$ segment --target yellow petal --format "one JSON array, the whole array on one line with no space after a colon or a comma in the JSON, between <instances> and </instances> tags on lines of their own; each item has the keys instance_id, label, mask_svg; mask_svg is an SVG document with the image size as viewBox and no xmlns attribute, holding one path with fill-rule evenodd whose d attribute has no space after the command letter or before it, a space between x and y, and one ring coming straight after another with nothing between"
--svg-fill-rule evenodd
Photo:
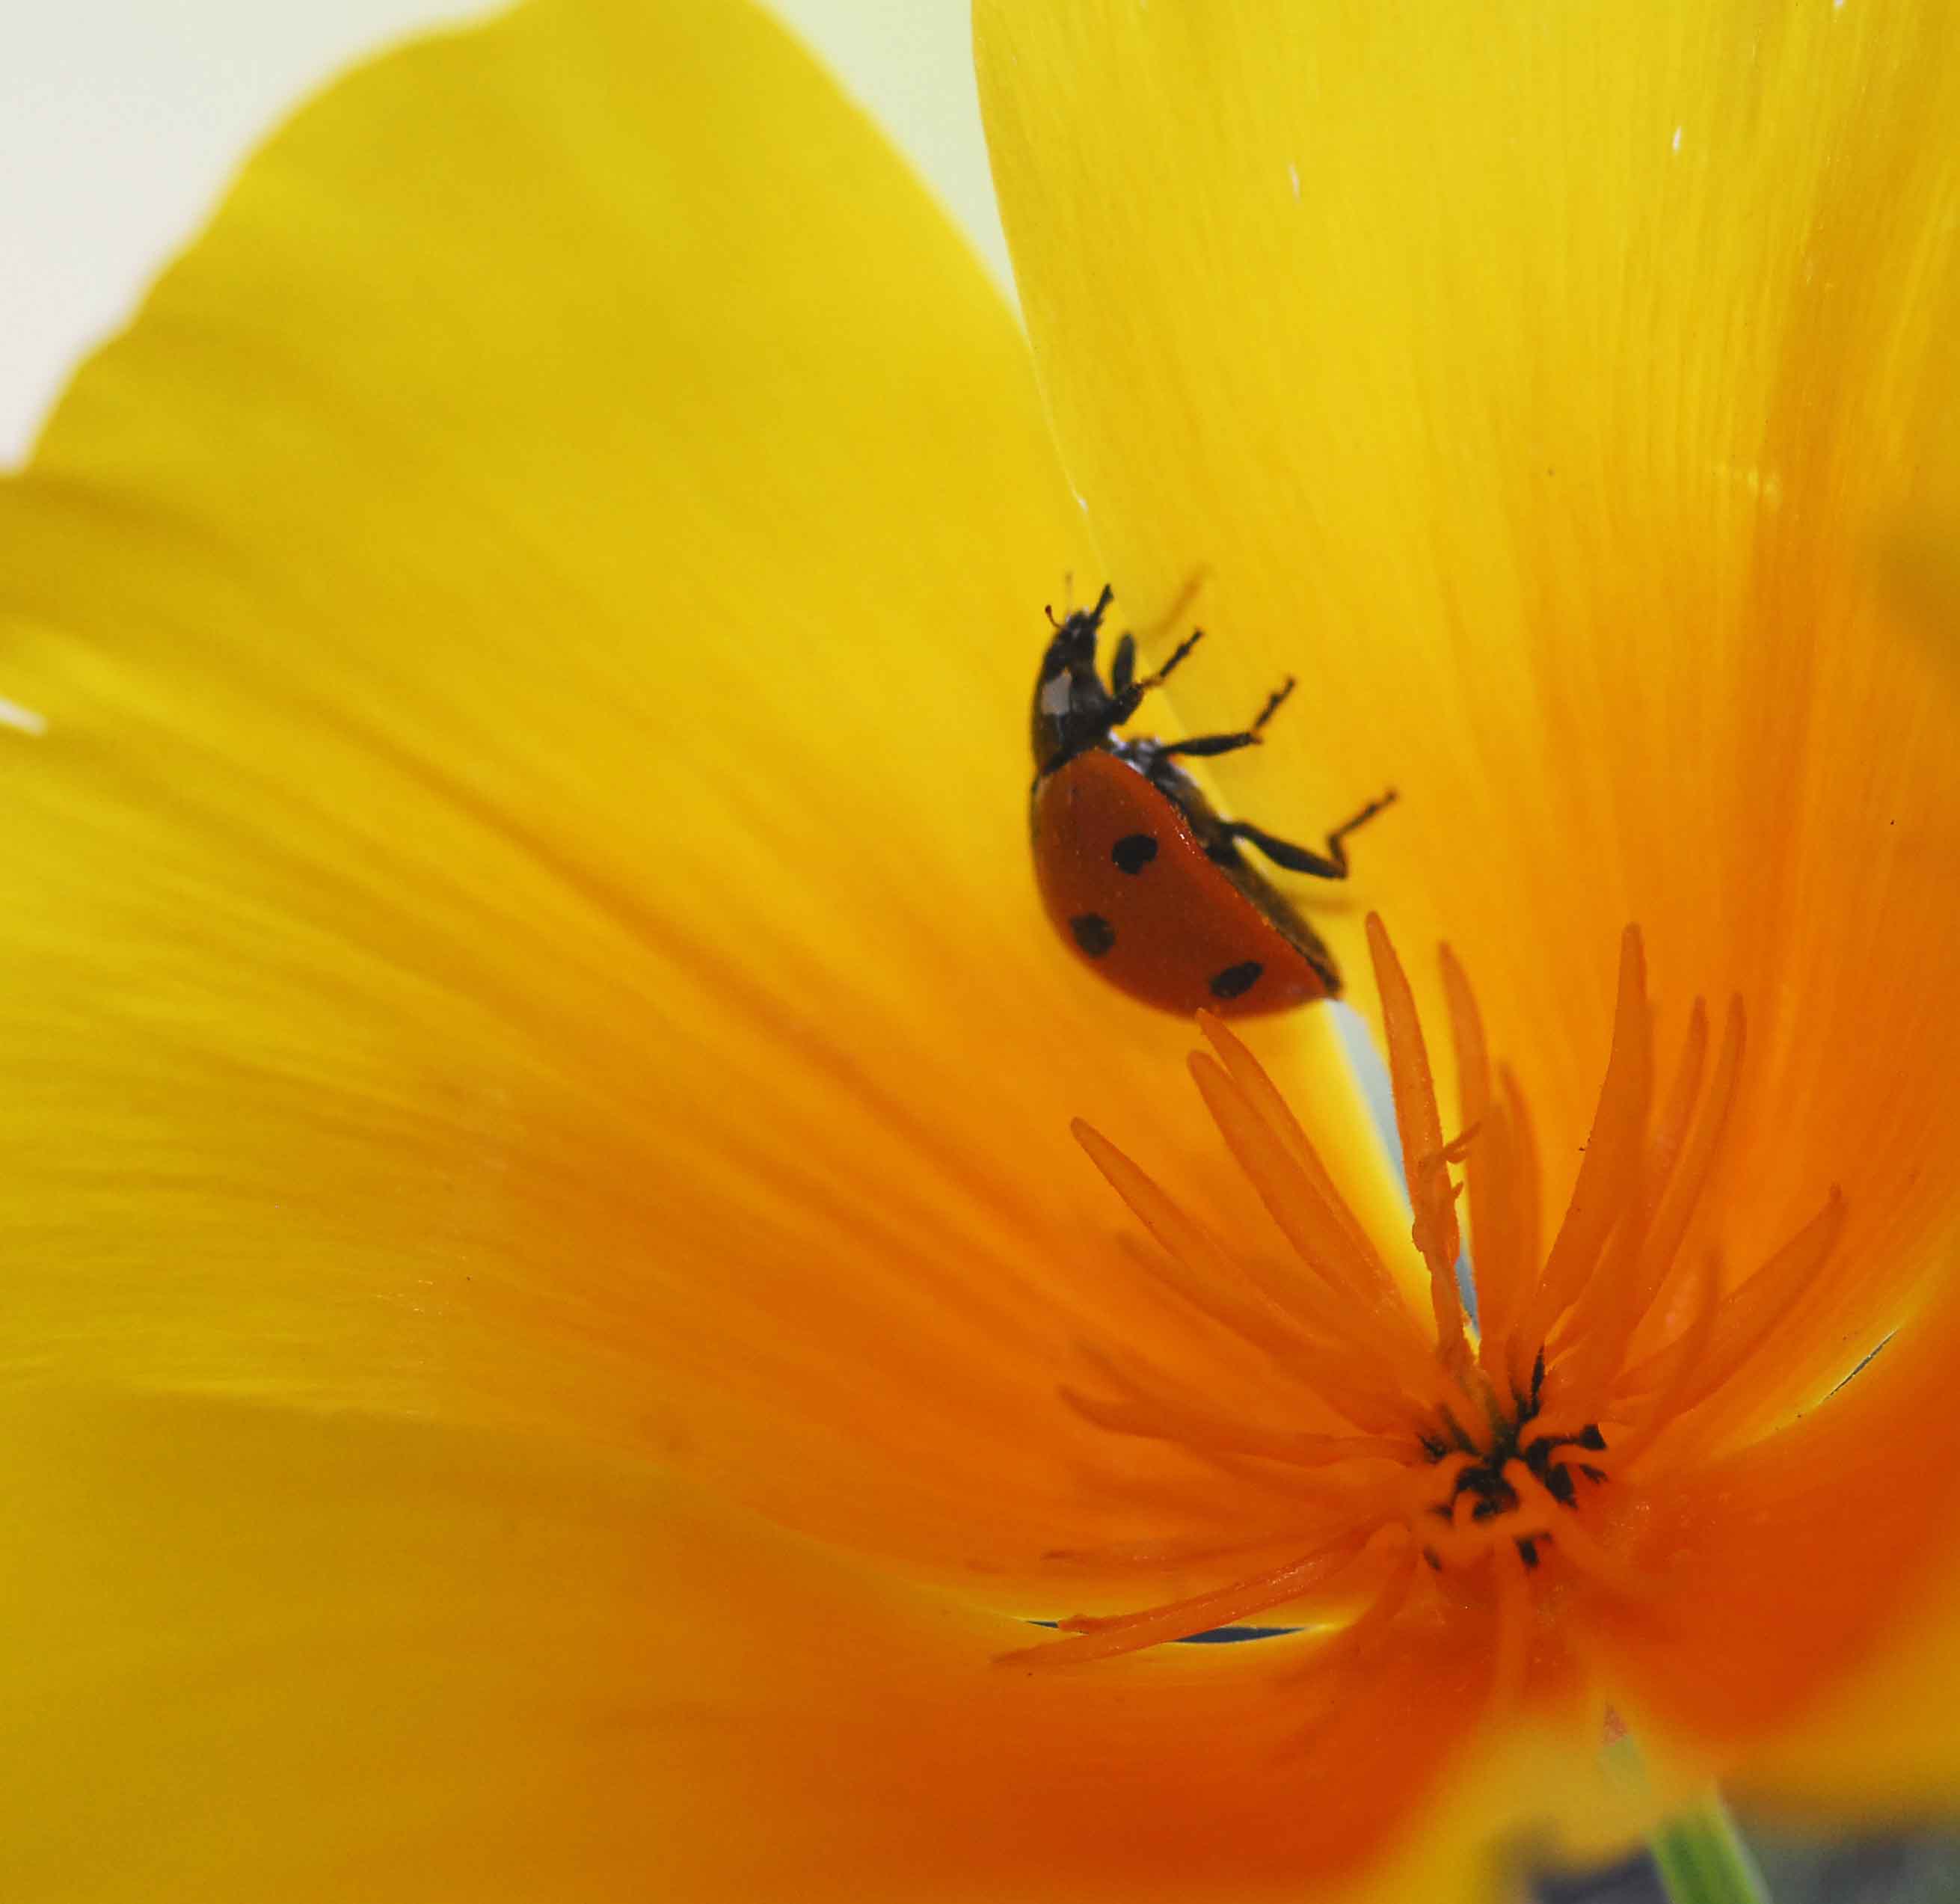
<instances>
[{"instance_id":1,"label":"yellow petal","mask_svg":"<svg viewBox=\"0 0 1960 1904\"><path fill-rule=\"evenodd\" d=\"M1385 1702L1335 1716L1319 1746L1280 1755L1297 1718L1270 1687L1271 1648L1183 1648L1082 1676L1025 1676L989 1663L1026 1628L947 1598L902 1589L635 1468L555 1456L486 1432L204 1402L95 1403L46 1395L5 1404L5 1603L11 1660L1 1725L11 1769L0 1813L0 1863L8 1895L190 1899L711 1898L1298 1896L1303 1874L1351 1857L1421 1797L1465 1718L1481 1669L1431 1649L1387 1670ZM1408 1855L1447 1899L1473 1894L1468 1813Z\"/></svg>"},{"instance_id":2,"label":"yellow petal","mask_svg":"<svg viewBox=\"0 0 1960 1904\"><path fill-rule=\"evenodd\" d=\"M1443 14L1421 2L1221 8L983 0L975 14L984 108L1023 304L1066 462L1119 587L1160 602L1201 567L1208 645L1174 684L1182 725L1233 725L1282 672L1303 684L1258 758L1220 764L1238 811L1307 837L1392 782L1402 802L1353 840L1354 899L1381 906L1402 944L1449 938L1489 999L1492 1046L1519 1061L1546 1148L1551 1209L1562 1208L1603 1055L1616 933L1643 924L1669 1027L1696 992L1745 994L1752 1053L1729 1239L1739 1274L1837 1177L1847 1190L1867 1308L1789 1376L1806 1396L1848 1364L1915 1275L1953 1194L1943 1159L1960 1131L1960 1019L1948 1008L1960 905L1960 726L1955 687L1895 584L1899 547L1960 548L1930 472L1951 431L1949 341L1960 326L1960 43L1944 5L1565 7L1523 0ZM1352 969L1358 917L1344 912L1332 938Z\"/></svg>"},{"instance_id":3,"label":"yellow petal","mask_svg":"<svg viewBox=\"0 0 1960 1904\"><path fill-rule=\"evenodd\" d=\"M1109 1331L1179 1356L1193 1334L1120 1247L1120 1215L1068 1135L1078 1111L1171 1154L1198 1150L1195 1097L1168 1081L1189 1033L1107 995L1052 942L1026 864L1026 698L1052 600L1080 560L1016 326L975 264L858 116L775 28L738 6L667 9L547 4L383 61L310 107L250 166L215 228L162 282L135 327L83 371L24 478L0 491L0 613L9 633L5 692L46 717L45 736L0 734L13 845L4 858L9 1316L26 1362L118 1380L518 1423L688 1461L791 1517L959 1570L1021 1565L1099 1531L1078 1508L1089 1429L1055 1402L1077 1336ZM1346 1091L1325 1026L1295 1075Z\"/></svg>"}]
</instances>

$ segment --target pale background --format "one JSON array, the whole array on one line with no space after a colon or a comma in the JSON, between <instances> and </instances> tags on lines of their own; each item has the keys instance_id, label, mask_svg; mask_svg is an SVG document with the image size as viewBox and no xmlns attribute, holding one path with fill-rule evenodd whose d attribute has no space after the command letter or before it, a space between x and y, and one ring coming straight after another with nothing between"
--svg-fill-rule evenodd
<instances>
[{"instance_id":1,"label":"pale background","mask_svg":"<svg viewBox=\"0 0 1960 1904\"><path fill-rule=\"evenodd\" d=\"M21 459L77 357L123 323L154 272L199 227L236 166L293 103L365 53L415 29L494 11L469 0L0 0L0 467ZM908 153L1004 285L1006 250L993 206L969 53L967 0L781 0L773 9L816 49Z\"/></svg>"},{"instance_id":2,"label":"pale background","mask_svg":"<svg viewBox=\"0 0 1960 1904\"><path fill-rule=\"evenodd\" d=\"M21 459L76 359L126 320L153 273L202 224L237 164L293 103L363 54L408 31L493 10L463 0L0 0L0 467ZM777 0L774 9L816 50L911 158L1004 286L1010 282L1005 247L993 205L969 53L967 0ZM1916 1836L1843 1843L1758 1839L1778 1904L1924 1904L1960 1895L1960 1861L1953 1839ZM1615 1872L1545 1886L1548 1904L1650 1904L1659 1895L1650 1873L1637 1860ZM18 713L0 701L0 721L19 725Z\"/></svg>"}]
</instances>

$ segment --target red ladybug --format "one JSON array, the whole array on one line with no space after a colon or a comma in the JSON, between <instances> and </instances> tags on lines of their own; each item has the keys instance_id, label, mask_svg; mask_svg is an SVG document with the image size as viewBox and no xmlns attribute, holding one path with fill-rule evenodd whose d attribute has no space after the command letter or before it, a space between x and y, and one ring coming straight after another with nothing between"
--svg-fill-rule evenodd
<instances>
[{"instance_id":1,"label":"red ladybug","mask_svg":"<svg viewBox=\"0 0 1960 1904\"><path fill-rule=\"evenodd\" d=\"M1115 644L1106 686L1096 662L1099 629L1113 591L1106 586L1094 605L1056 624L1036 683L1031 717L1035 777L1029 805L1035 874L1046 912L1068 943L1102 976L1141 1002L1188 1016L1202 1007L1227 1016L1273 1012L1341 993L1341 978L1327 947L1293 906L1239 851L1242 842L1286 870L1335 880L1348 875L1344 837L1394 801L1392 788L1328 834L1324 855L1217 813L1177 758L1221 756L1255 743L1295 683L1286 680L1246 730L1168 742L1113 734L1190 654L1203 635L1195 629L1155 674L1136 679L1134 638L1126 632Z\"/></svg>"}]
</instances>

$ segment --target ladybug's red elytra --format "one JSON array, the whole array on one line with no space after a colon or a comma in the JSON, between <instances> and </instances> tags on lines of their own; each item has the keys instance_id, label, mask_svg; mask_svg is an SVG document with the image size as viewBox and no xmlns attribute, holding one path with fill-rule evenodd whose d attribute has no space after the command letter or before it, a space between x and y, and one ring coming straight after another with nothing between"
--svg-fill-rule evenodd
<instances>
[{"instance_id":1,"label":"ladybug's red elytra","mask_svg":"<svg viewBox=\"0 0 1960 1904\"><path fill-rule=\"evenodd\" d=\"M1099 630L1113 593L1106 585L1092 607L1071 612L1055 628L1034 688L1031 731L1036 774L1029 804L1036 876L1045 909L1067 944L1102 977L1142 1003L1187 1016L1203 1008L1226 1016L1271 1013L1341 993L1341 976L1326 947L1289 900L1243 855L1242 844L1286 870L1331 880L1348 875L1344 838L1395 800L1392 788L1329 833L1323 855L1217 813L1178 759L1221 756L1255 744L1295 684L1289 677L1245 730L1168 742L1115 734L1203 638L1195 629L1154 674L1137 678L1134 637L1125 633L1115 645L1106 685L1096 664Z\"/></svg>"}]
</instances>

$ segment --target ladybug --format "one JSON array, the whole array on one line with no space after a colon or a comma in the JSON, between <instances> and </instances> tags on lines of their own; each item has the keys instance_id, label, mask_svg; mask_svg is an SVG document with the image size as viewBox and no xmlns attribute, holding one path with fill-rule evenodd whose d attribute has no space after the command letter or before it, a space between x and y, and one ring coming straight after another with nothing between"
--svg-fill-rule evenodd
<instances>
[{"instance_id":1,"label":"ladybug","mask_svg":"<svg viewBox=\"0 0 1960 1904\"><path fill-rule=\"evenodd\" d=\"M1113 734L1192 652L1204 631L1194 629L1154 674L1137 678L1134 637L1125 633L1115 646L1106 685L1096 666L1099 633L1113 591L1106 585L1093 606L1055 622L1035 686L1030 725L1036 775L1030 795L1030 829L1036 879L1046 913L1074 952L1120 989L1151 1006L1187 1015L1203 1007L1226 1016L1270 1013L1341 994L1340 974L1326 947L1294 906L1240 851L1249 845L1281 868L1327 879L1344 879L1349 871L1344 839L1395 801L1392 788L1329 833L1323 855L1217 813L1179 759L1222 756L1255 744L1295 686L1289 677L1245 730L1168 742Z\"/></svg>"}]
</instances>

